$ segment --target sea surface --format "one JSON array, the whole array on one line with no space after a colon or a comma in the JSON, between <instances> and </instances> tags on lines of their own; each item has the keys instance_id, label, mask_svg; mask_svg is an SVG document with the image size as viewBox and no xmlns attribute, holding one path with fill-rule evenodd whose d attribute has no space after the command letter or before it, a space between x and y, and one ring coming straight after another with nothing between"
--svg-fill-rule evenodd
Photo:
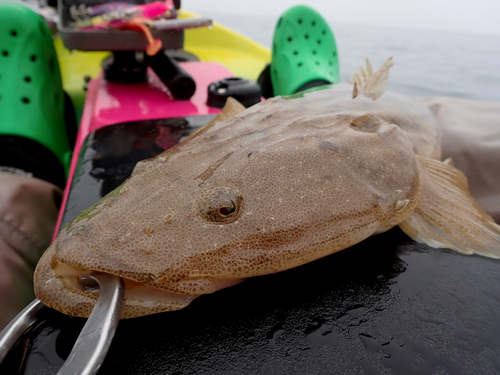
<instances>
[{"instance_id":1,"label":"sea surface","mask_svg":"<svg viewBox=\"0 0 500 375\"><path fill-rule=\"evenodd\" d=\"M329 22L336 38L340 62L341 78L344 83L369 57L375 71L391 55L395 64L391 71L388 87L389 90L416 97L449 96L468 99L487 101L500 101L500 35L487 35L452 32L383 27ZM234 14L229 12L205 14L214 20L270 48L277 19L273 17Z\"/></svg>"}]
</instances>

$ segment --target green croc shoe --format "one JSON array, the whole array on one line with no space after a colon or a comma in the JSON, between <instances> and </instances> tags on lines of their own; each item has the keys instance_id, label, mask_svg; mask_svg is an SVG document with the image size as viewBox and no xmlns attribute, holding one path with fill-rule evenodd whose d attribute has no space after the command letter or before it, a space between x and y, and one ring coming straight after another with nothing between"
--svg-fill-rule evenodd
<instances>
[{"instance_id":1,"label":"green croc shoe","mask_svg":"<svg viewBox=\"0 0 500 375\"><path fill-rule=\"evenodd\" d=\"M320 14L308 6L299 5L291 8L283 13L276 26L273 41L272 61L270 67L270 72L274 95L289 95L307 88L329 83L340 83L339 66L336 43L333 33L328 24Z\"/></svg>"},{"instance_id":2,"label":"green croc shoe","mask_svg":"<svg viewBox=\"0 0 500 375\"><path fill-rule=\"evenodd\" d=\"M0 111L2 118L0 125L0 136L16 136L28 138L39 143L51 151L63 165L67 176L71 154L65 123L64 108L64 97L59 66L50 31L42 17L21 4L5 2L0 2Z\"/></svg>"}]
</instances>

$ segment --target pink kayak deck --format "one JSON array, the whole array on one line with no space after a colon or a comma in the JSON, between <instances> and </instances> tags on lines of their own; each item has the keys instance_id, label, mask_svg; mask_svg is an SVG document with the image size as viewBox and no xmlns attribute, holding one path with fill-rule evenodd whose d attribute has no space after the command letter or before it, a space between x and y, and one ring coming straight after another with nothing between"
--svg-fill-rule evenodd
<instances>
[{"instance_id":1,"label":"pink kayak deck","mask_svg":"<svg viewBox=\"0 0 500 375\"><path fill-rule=\"evenodd\" d=\"M122 84L107 82L102 77L102 71L100 76L90 81L83 113L70 166L70 171L54 236L56 237L65 209L82 145L87 136L93 131L111 125L134 121L214 114L219 113L220 109L207 106L208 86L214 81L233 76L225 67L217 63L209 62L186 62L178 64L192 76L196 83L196 90L191 99L180 101L174 99L164 84L158 78L150 68L147 82L132 84Z\"/></svg>"}]
</instances>

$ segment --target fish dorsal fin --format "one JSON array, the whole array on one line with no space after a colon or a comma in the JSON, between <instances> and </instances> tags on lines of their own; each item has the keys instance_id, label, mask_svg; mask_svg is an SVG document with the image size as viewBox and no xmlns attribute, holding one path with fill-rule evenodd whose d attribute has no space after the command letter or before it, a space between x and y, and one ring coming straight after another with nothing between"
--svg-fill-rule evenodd
<instances>
[{"instance_id":1,"label":"fish dorsal fin","mask_svg":"<svg viewBox=\"0 0 500 375\"><path fill-rule=\"evenodd\" d=\"M379 69L376 73L373 73L372 67L368 59L366 59L366 67L362 67L357 71L354 74L351 80L354 84L353 91L353 99L357 97L360 93L375 100L382 95L387 84L390 68L394 65L391 56Z\"/></svg>"},{"instance_id":2,"label":"fish dorsal fin","mask_svg":"<svg viewBox=\"0 0 500 375\"><path fill-rule=\"evenodd\" d=\"M500 226L488 215L482 209L473 199L469 192L467 180L464 174L448 163L417 156L422 175L422 190L420 199L415 210L399 225L404 232L413 239L418 242L424 243L432 247L452 249L465 254L477 254L493 258L500 258Z\"/></svg>"},{"instance_id":3,"label":"fish dorsal fin","mask_svg":"<svg viewBox=\"0 0 500 375\"><path fill-rule=\"evenodd\" d=\"M219 122L226 120L235 116L246 108L237 100L232 97L228 97L224 106L221 111L208 125L213 125Z\"/></svg>"}]
</instances>

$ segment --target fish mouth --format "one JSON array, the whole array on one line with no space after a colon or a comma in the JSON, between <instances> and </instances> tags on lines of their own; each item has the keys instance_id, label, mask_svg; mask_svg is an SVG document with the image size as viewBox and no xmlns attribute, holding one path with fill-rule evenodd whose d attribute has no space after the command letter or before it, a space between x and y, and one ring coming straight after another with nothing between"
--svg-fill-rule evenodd
<instances>
[{"instance_id":1,"label":"fish mouth","mask_svg":"<svg viewBox=\"0 0 500 375\"><path fill-rule=\"evenodd\" d=\"M132 300L141 303L147 303L153 301L158 301L173 304L177 303L186 304L202 294L181 294L153 287L122 277L125 290L125 300ZM97 288L93 283L87 281L91 275L98 271L86 270L80 270L74 267L59 262L54 268L54 272L57 278L65 285L69 288L76 290L94 292Z\"/></svg>"},{"instance_id":2,"label":"fish mouth","mask_svg":"<svg viewBox=\"0 0 500 375\"><path fill-rule=\"evenodd\" d=\"M244 278L220 278L207 275L181 275L176 272L162 277L161 272L157 275L152 274L138 267L130 267L119 262L94 261L93 264L104 263L104 267L80 264L82 259L92 258L93 254L84 240L78 235L69 236L63 231L42 256L36 268L34 278L34 287L36 297L49 307L68 315L82 317L89 317L99 297L99 289L97 285L90 285L84 281L95 273L104 273L119 277L123 280L124 290L123 306L121 315L121 319L138 317L158 313L182 309L188 305L196 298L239 283Z\"/></svg>"},{"instance_id":3,"label":"fish mouth","mask_svg":"<svg viewBox=\"0 0 500 375\"><path fill-rule=\"evenodd\" d=\"M58 263L49 271L50 277L44 277L42 282L35 284L37 297L46 305L68 315L83 317L88 317L93 309L99 294L98 285L94 284L90 276L98 271L81 269L62 263ZM158 313L182 309L188 305L196 298L204 294L210 293L239 283L245 279L222 279L206 278L202 280L204 285L211 285L211 289L203 290L199 289L194 293L185 293L154 287L126 278L122 277L125 292L121 317L123 319L138 317Z\"/></svg>"}]
</instances>

